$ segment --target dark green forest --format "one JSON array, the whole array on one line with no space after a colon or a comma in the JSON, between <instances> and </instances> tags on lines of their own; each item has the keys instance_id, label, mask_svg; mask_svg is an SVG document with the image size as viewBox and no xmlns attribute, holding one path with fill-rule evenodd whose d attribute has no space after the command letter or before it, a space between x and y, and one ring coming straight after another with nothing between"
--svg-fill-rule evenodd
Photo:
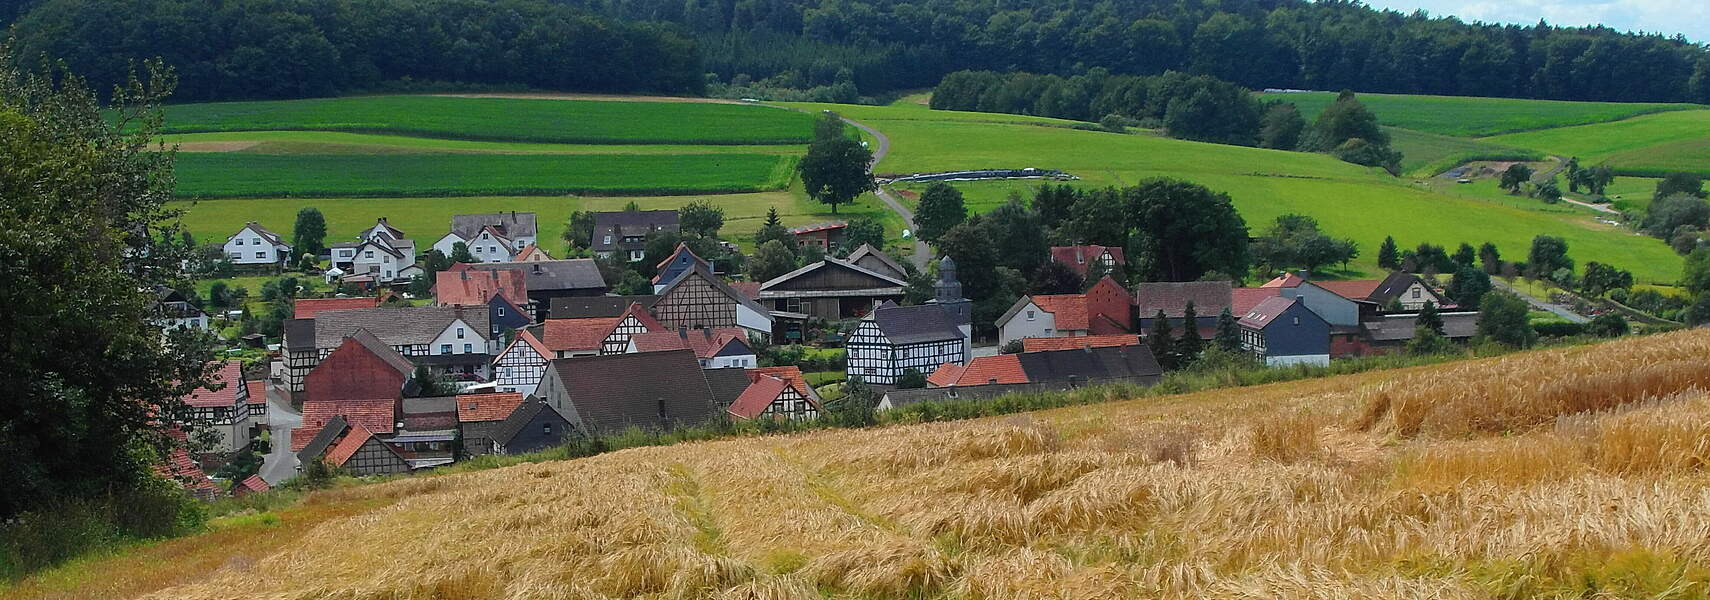
<instances>
[{"instance_id":1,"label":"dark green forest","mask_svg":"<svg viewBox=\"0 0 1710 600\"><path fill-rule=\"evenodd\" d=\"M61 60L99 90L122 82L133 60L160 56L180 77L174 101L310 97L371 90L378 86L459 84L597 92L642 92L698 94L704 90L702 59L692 38L673 32L674 27L646 24L621 24L574 7L533 0L101 0L48 0L37 3L15 23L15 58L31 67L44 56ZM19 2L0 0L0 19L13 11Z\"/></svg>"},{"instance_id":2,"label":"dark green forest","mask_svg":"<svg viewBox=\"0 0 1710 600\"><path fill-rule=\"evenodd\" d=\"M183 76L179 99L314 96L361 89L402 79L587 91L702 92L782 96L791 90L813 90L813 99L846 100L934 86L947 73L964 70L1075 75L1100 67L1118 75L1154 75L1169 71L1206 75L1248 87L1589 100L1710 102L1710 51L1679 38L1621 33L1610 29L1485 25L1370 8L1354 0L1070 0L1036 3L952 0L201 0L0 0L0 21L20 11L16 32L20 57L58 56L99 84L112 80L130 57L162 56Z\"/></svg>"}]
</instances>

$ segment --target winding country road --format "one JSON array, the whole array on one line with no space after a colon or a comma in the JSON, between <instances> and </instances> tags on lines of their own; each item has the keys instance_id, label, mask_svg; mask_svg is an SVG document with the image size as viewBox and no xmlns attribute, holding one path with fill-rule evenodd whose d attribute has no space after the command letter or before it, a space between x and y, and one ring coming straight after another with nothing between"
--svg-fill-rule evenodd
<instances>
[{"instance_id":1,"label":"winding country road","mask_svg":"<svg viewBox=\"0 0 1710 600\"><path fill-rule=\"evenodd\" d=\"M1571 311L1568 307L1551 303L1545 300L1534 297L1497 278L1492 278L1491 282L1494 287L1510 292L1522 299L1535 308L1549 312L1563 319L1573 323L1582 324L1589 323L1590 319Z\"/></svg>"},{"instance_id":2,"label":"winding country road","mask_svg":"<svg viewBox=\"0 0 1710 600\"><path fill-rule=\"evenodd\" d=\"M877 145L873 152L873 159L869 167L870 172L889 153L890 141L888 136L869 126L842 116L843 121L861 130L874 138ZM911 232L916 230L913 213L885 188L881 186L875 190L875 195L894 212L903 218L906 226ZM931 252L927 245L917 238L913 238L913 255L909 258L922 272L926 269L931 257Z\"/></svg>"},{"instance_id":3,"label":"winding country road","mask_svg":"<svg viewBox=\"0 0 1710 600\"><path fill-rule=\"evenodd\" d=\"M269 381L267 387L268 416L271 448L259 473L262 479L270 485L277 485L297 474L297 459L290 449L292 429L301 426L302 416L293 410L287 393Z\"/></svg>"}]
</instances>

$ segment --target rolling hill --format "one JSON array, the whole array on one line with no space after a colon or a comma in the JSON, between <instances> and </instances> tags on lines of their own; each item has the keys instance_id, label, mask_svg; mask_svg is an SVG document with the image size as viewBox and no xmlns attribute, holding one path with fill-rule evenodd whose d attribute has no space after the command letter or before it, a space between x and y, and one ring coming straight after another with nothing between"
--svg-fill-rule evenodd
<instances>
[{"instance_id":1,"label":"rolling hill","mask_svg":"<svg viewBox=\"0 0 1710 600\"><path fill-rule=\"evenodd\" d=\"M62 567L0 591L0 598L229 598L239 589L246 597L527 598L1289 598L1690 597L1710 583L1710 539L1700 527L1710 506L1703 484L1710 416L1709 333L1690 331L1411 369L1125 401L1105 387L1082 390L1089 405L997 418L754 437L613 452L599 456L451 475L417 477L315 493L291 507L218 521L213 532Z\"/></svg>"},{"instance_id":2,"label":"rolling hill","mask_svg":"<svg viewBox=\"0 0 1710 600\"><path fill-rule=\"evenodd\" d=\"M1656 177L1672 172L1691 172L1710 177L1710 110L1692 110L1650 114L1615 121L1510 134L1485 138L1480 141L1533 149L1561 156L1578 156L1583 164L1608 164L1619 174Z\"/></svg>"},{"instance_id":3,"label":"rolling hill","mask_svg":"<svg viewBox=\"0 0 1710 600\"><path fill-rule=\"evenodd\" d=\"M1651 113L1704 108L1693 104L1592 102L1502 98L1361 93L1357 96L1377 117L1380 124L1423 132L1462 137L1490 136L1506 133L1572 126L1618 120ZM1262 99L1278 99L1295 104L1306 119L1314 119L1339 94L1331 92L1284 92L1260 94Z\"/></svg>"}]
</instances>

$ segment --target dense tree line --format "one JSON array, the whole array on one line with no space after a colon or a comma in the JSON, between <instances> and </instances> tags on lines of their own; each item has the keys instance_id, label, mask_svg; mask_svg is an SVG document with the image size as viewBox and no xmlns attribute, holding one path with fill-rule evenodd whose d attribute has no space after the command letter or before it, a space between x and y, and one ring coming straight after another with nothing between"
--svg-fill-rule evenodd
<instances>
[{"instance_id":1,"label":"dense tree line","mask_svg":"<svg viewBox=\"0 0 1710 600\"><path fill-rule=\"evenodd\" d=\"M97 0L45 0L15 23L16 60L32 63L44 55L63 60L100 90L122 82L132 59L159 56L178 73L180 83L175 101L323 96L412 82L435 82L599 92L648 92L698 94L704 89L702 60L695 41L668 26L618 23L573 7L536 0L145 0L120 2Z\"/></svg>"},{"instance_id":2,"label":"dense tree line","mask_svg":"<svg viewBox=\"0 0 1710 600\"><path fill-rule=\"evenodd\" d=\"M1375 10L1352 0L1123 0L1023 3L972 0L567 0L622 19L680 23L705 41L708 70L723 79L790 81L800 88L834 85L843 70L863 94L930 86L950 72L967 69L1064 73L1101 66L1119 74L1153 75L1172 70L1213 76L1248 87L1627 101L1710 101L1710 63L1704 50L1681 39L1625 34L1606 28L1468 24L1457 19Z\"/></svg>"}]
</instances>

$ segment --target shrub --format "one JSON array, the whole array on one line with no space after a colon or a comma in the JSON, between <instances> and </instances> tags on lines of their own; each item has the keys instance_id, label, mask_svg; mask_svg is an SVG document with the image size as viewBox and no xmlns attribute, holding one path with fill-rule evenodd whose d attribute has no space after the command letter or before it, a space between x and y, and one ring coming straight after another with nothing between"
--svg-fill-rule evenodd
<instances>
[{"instance_id":1,"label":"shrub","mask_svg":"<svg viewBox=\"0 0 1710 600\"><path fill-rule=\"evenodd\" d=\"M1618 313L1611 312L1596 316L1589 324L1584 327L1584 332L1601 337L1615 337L1627 334L1631 329L1626 319Z\"/></svg>"}]
</instances>

